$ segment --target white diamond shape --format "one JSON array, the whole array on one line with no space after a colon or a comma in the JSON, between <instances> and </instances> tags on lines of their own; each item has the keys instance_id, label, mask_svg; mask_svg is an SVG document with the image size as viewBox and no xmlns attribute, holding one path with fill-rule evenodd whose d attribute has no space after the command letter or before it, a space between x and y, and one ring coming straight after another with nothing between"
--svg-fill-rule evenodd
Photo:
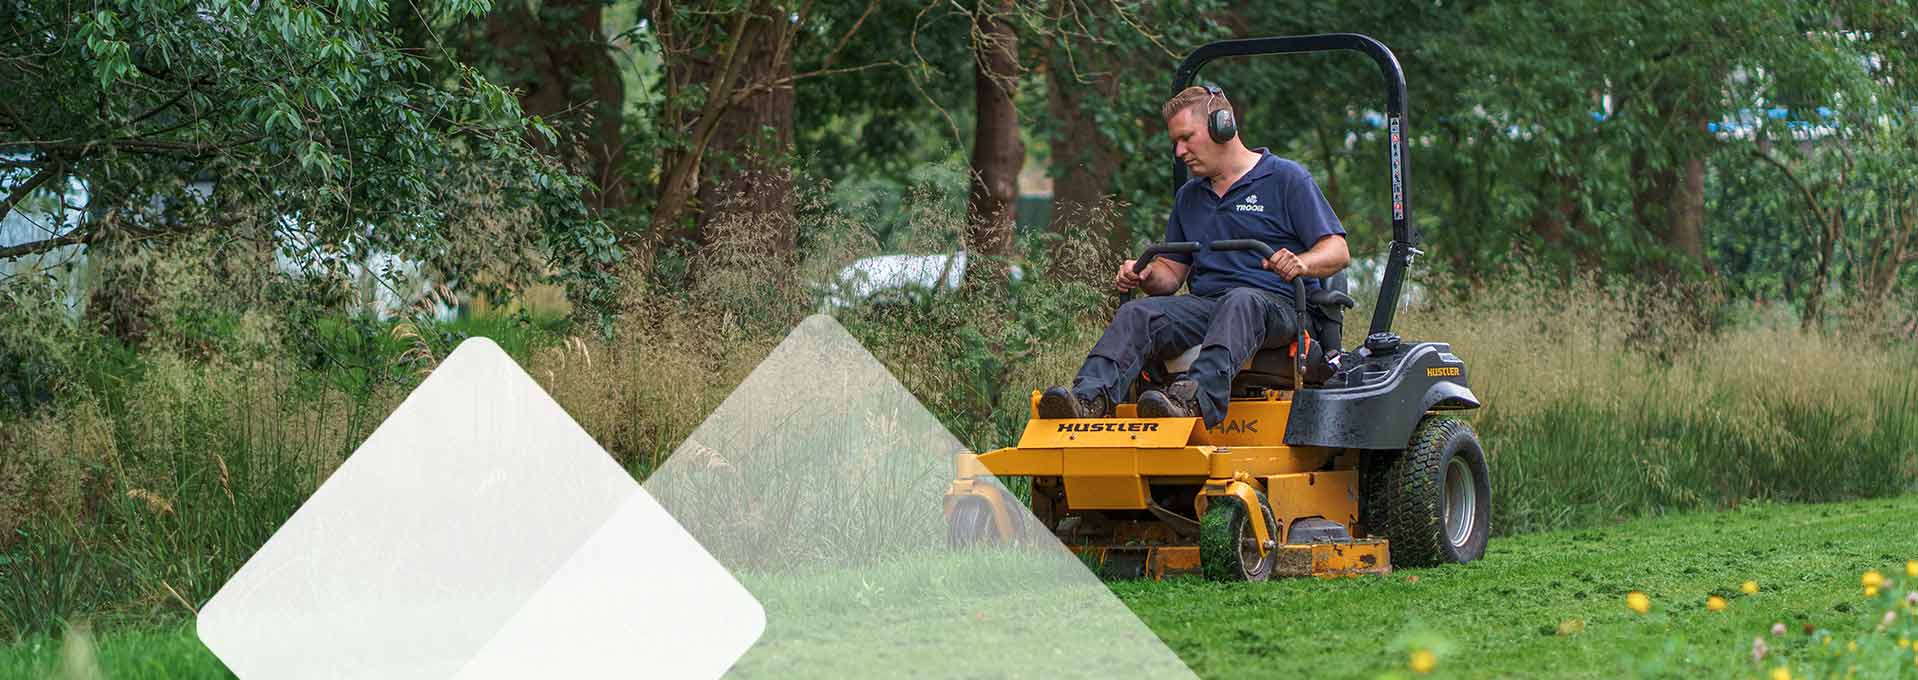
<instances>
[{"instance_id":1,"label":"white diamond shape","mask_svg":"<svg viewBox=\"0 0 1918 680\"><path fill-rule=\"evenodd\" d=\"M646 482L646 489L762 602L773 625L729 671L727 678L874 677L1193 678L1194 674L1079 558L1049 532L1034 529L1022 544L959 550L949 548L944 503L960 442L859 341L829 316L812 316L802 321ZM1007 508L1015 526L1039 526L1023 503Z\"/></svg>"},{"instance_id":2,"label":"white diamond shape","mask_svg":"<svg viewBox=\"0 0 1918 680\"><path fill-rule=\"evenodd\" d=\"M241 678L364 677L447 678L640 676L717 677L751 646L765 627L759 604L496 345L473 338L454 351L200 611L199 638Z\"/></svg>"}]
</instances>

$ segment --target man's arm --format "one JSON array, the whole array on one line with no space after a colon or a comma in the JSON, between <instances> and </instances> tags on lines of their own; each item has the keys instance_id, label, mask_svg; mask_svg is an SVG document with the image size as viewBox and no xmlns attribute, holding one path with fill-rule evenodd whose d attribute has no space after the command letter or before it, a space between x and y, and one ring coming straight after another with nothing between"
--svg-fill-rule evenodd
<instances>
[{"instance_id":1,"label":"man's arm","mask_svg":"<svg viewBox=\"0 0 1918 680\"><path fill-rule=\"evenodd\" d=\"M1279 275L1288 282L1300 275L1322 279L1329 278L1345 268L1351 260L1345 237L1338 235L1327 235L1318 240L1309 251L1303 254L1295 254L1286 249L1279 249L1264 264L1265 268Z\"/></svg>"},{"instance_id":2,"label":"man's arm","mask_svg":"<svg viewBox=\"0 0 1918 680\"><path fill-rule=\"evenodd\" d=\"M1125 260L1115 276L1115 285L1121 292L1129 292L1136 288L1142 289L1147 295L1156 296L1175 294L1182 286L1190 266L1188 262L1180 262L1177 258L1190 259L1191 255L1167 254L1157 258L1138 274L1131 272L1136 260ZM1164 242L1182 242L1186 240L1178 208L1180 198L1186 194L1182 191L1174 194L1173 206L1168 215Z\"/></svg>"},{"instance_id":3,"label":"man's arm","mask_svg":"<svg viewBox=\"0 0 1918 680\"><path fill-rule=\"evenodd\" d=\"M1351 260L1340 221L1314 180L1302 166L1291 164L1283 176L1286 211L1290 227L1300 243L1311 243L1307 252L1298 255L1281 249L1264 263L1265 268L1280 275L1283 280L1290 281L1301 275L1322 279L1332 276L1343 269Z\"/></svg>"}]
</instances>

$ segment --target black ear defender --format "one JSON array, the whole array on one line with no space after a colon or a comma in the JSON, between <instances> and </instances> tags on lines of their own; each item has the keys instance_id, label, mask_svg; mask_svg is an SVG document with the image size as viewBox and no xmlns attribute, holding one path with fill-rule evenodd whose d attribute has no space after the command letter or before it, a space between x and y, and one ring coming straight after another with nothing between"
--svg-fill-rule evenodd
<instances>
[{"instance_id":1,"label":"black ear defender","mask_svg":"<svg viewBox=\"0 0 1918 680\"><path fill-rule=\"evenodd\" d=\"M1210 139L1216 143L1225 143L1236 137L1236 122L1230 109L1224 104L1225 96L1223 90L1215 85L1207 84L1202 86L1207 93L1214 99L1214 107L1207 116L1207 128Z\"/></svg>"}]
</instances>

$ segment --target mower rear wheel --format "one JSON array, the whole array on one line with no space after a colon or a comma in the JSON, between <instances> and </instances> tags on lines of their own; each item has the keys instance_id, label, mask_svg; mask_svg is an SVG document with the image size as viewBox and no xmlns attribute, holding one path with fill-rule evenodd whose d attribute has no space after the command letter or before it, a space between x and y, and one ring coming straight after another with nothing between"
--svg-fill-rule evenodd
<instances>
[{"instance_id":1,"label":"mower rear wheel","mask_svg":"<svg viewBox=\"0 0 1918 680\"><path fill-rule=\"evenodd\" d=\"M1208 579L1219 581L1265 581L1271 576L1276 559L1276 545L1267 548L1263 555L1248 520L1249 514L1244 502L1235 496L1217 496L1209 499L1200 527L1200 559L1202 571ZM1249 510L1262 513L1269 532L1277 532L1264 493L1257 493L1258 508Z\"/></svg>"},{"instance_id":2,"label":"mower rear wheel","mask_svg":"<svg viewBox=\"0 0 1918 680\"><path fill-rule=\"evenodd\" d=\"M989 543L995 538L992 522L991 510L985 500L974 496L958 498L948 520L948 545L953 548L967 548Z\"/></svg>"},{"instance_id":3,"label":"mower rear wheel","mask_svg":"<svg viewBox=\"0 0 1918 680\"><path fill-rule=\"evenodd\" d=\"M1395 566L1416 567L1469 562L1483 556L1491 527L1491 498L1488 469L1476 434L1467 423L1448 417L1428 416L1416 427L1409 447L1386 469L1378 498L1384 504L1385 524Z\"/></svg>"}]
</instances>

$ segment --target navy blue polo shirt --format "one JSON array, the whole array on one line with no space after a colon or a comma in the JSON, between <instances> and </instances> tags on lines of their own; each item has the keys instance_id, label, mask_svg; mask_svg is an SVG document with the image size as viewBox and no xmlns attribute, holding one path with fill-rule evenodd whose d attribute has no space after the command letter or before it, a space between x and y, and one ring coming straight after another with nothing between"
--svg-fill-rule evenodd
<instances>
[{"instance_id":1,"label":"navy blue polo shirt","mask_svg":"<svg viewBox=\"0 0 1918 680\"><path fill-rule=\"evenodd\" d=\"M1323 238L1347 233L1305 167L1260 148L1261 158L1221 196L1213 192L1210 177L1194 177L1178 190L1169 216L1165 241L1195 241L1205 245L1215 240L1252 238L1302 255ZM1294 296L1291 284L1262 267L1261 257L1253 251L1214 252L1208 248L1196 254L1169 254L1160 256L1191 266L1188 282L1193 295L1213 296L1241 286L1275 291L1289 300ZM1320 279L1306 278L1307 288L1322 288Z\"/></svg>"}]
</instances>

